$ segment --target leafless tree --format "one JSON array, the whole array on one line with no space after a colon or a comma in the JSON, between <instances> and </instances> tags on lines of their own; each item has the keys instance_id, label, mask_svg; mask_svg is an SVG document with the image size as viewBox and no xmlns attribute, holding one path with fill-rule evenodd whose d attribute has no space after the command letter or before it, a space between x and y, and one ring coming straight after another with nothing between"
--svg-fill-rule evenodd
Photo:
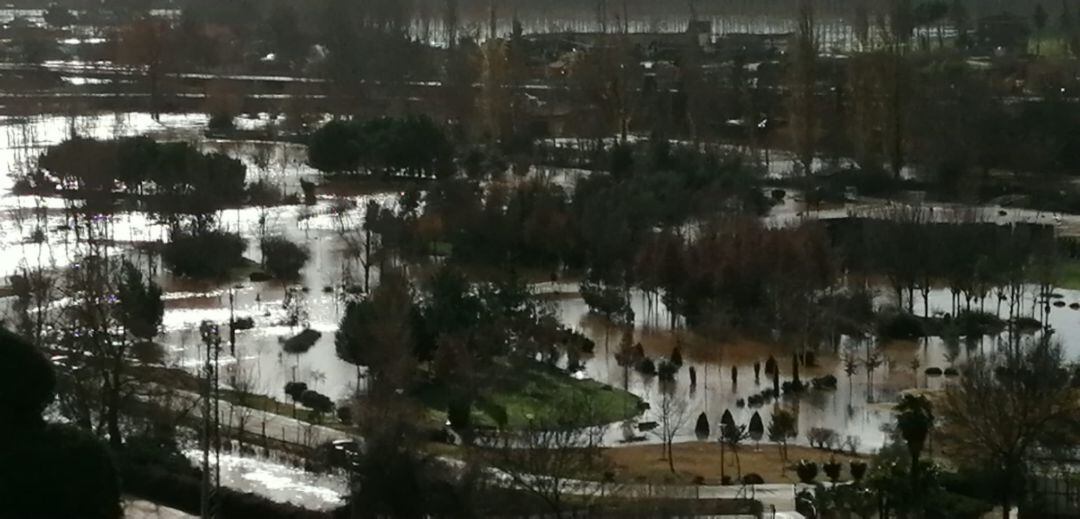
<instances>
[{"instance_id":1,"label":"leafless tree","mask_svg":"<svg viewBox=\"0 0 1080 519\"><path fill-rule=\"evenodd\" d=\"M518 488L537 497L545 503L555 517L564 517L567 513L566 497L572 494L576 503L586 505L604 491L604 483L597 483L609 467L601 451L604 426L576 427L571 424L592 422L596 412L590 401L573 400L560 404L559 423L547 423L532 419L519 431L507 432L487 441L493 443L493 463L501 477L507 478Z\"/></svg>"},{"instance_id":2,"label":"leafless tree","mask_svg":"<svg viewBox=\"0 0 1080 519\"><path fill-rule=\"evenodd\" d=\"M673 449L674 440L680 432L687 424L691 417L686 399L675 395L673 391L662 389L660 402L653 414L653 419L659 425L651 432L659 438L662 443L665 459L667 459L670 472L675 473Z\"/></svg>"},{"instance_id":3,"label":"leafless tree","mask_svg":"<svg viewBox=\"0 0 1080 519\"><path fill-rule=\"evenodd\" d=\"M1046 337L1002 345L993 356L975 358L963 369L960 381L949 386L936 406L936 413L942 420L941 436L946 454L960 464L990 471L997 479L1000 502L1006 518L1019 489L1023 488L1027 467L1032 455L1039 449L1076 445L1076 425L1080 419L1080 401L1071 371L1066 365L1061 347Z\"/></svg>"},{"instance_id":4,"label":"leafless tree","mask_svg":"<svg viewBox=\"0 0 1080 519\"><path fill-rule=\"evenodd\" d=\"M811 175L817 142L817 110L816 93L818 46L814 16L814 8L812 0L800 0L796 34L794 38L794 48L791 54L790 73L790 128L793 146L800 164L802 175Z\"/></svg>"}]
</instances>

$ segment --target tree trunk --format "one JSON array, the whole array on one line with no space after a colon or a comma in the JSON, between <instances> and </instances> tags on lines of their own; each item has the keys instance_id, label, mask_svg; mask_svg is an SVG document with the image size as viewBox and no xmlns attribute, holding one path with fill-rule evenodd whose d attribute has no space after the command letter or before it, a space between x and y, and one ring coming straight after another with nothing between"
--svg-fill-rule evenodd
<instances>
[{"instance_id":1,"label":"tree trunk","mask_svg":"<svg viewBox=\"0 0 1080 519\"><path fill-rule=\"evenodd\" d=\"M107 413L107 426L110 446L118 448L122 446L122 436L119 425L120 391L120 381L119 370L115 366L110 378Z\"/></svg>"}]
</instances>

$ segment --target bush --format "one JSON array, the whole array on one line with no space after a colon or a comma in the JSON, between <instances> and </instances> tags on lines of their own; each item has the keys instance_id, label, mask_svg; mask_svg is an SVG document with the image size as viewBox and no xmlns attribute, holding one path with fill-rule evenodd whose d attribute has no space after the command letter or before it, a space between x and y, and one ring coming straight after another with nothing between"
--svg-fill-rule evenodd
<instances>
[{"instance_id":1,"label":"bush","mask_svg":"<svg viewBox=\"0 0 1080 519\"><path fill-rule=\"evenodd\" d=\"M311 329L305 329L298 334L284 341L283 345L283 349L286 353L293 354L300 354L305 353L311 349L322 336L322 333Z\"/></svg>"},{"instance_id":2,"label":"bush","mask_svg":"<svg viewBox=\"0 0 1080 519\"><path fill-rule=\"evenodd\" d=\"M268 181L260 180L250 184L246 187L247 199L248 203L259 206L274 206L280 204L284 201L285 197L284 193L279 186Z\"/></svg>"},{"instance_id":3,"label":"bush","mask_svg":"<svg viewBox=\"0 0 1080 519\"><path fill-rule=\"evenodd\" d=\"M320 413L328 413L334 410L334 403L329 397L313 390L308 389L301 393L299 401L303 406Z\"/></svg>"},{"instance_id":4,"label":"bush","mask_svg":"<svg viewBox=\"0 0 1080 519\"><path fill-rule=\"evenodd\" d=\"M271 237L261 241L260 246L263 257L263 262L266 268L274 277L284 280L292 280L298 278L299 272L310 258L310 253L306 247L293 243L282 237Z\"/></svg>"},{"instance_id":5,"label":"bush","mask_svg":"<svg viewBox=\"0 0 1080 519\"><path fill-rule=\"evenodd\" d=\"M806 460L800 460L796 465L796 472L801 482L808 484L813 483L818 474L818 465L814 462Z\"/></svg>"},{"instance_id":6,"label":"bush","mask_svg":"<svg viewBox=\"0 0 1080 519\"><path fill-rule=\"evenodd\" d=\"M814 389L823 390L835 390L837 387L837 378L833 375L826 375L812 379L812 385Z\"/></svg>"},{"instance_id":7,"label":"bush","mask_svg":"<svg viewBox=\"0 0 1080 519\"><path fill-rule=\"evenodd\" d=\"M675 374L679 371L679 366L668 360L662 360L657 369L658 374L661 380L670 382L675 380Z\"/></svg>"},{"instance_id":8,"label":"bush","mask_svg":"<svg viewBox=\"0 0 1080 519\"><path fill-rule=\"evenodd\" d=\"M696 436L700 439L705 439L709 437L711 429L706 413L702 412L699 416L697 420L695 428L695 432Z\"/></svg>"},{"instance_id":9,"label":"bush","mask_svg":"<svg viewBox=\"0 0 1080 519\"><path fill-rule=\"evenodd\" d=\"M248 330L253 329L255 324L253 318L249 317L243 317L241 318L237 318L233 320L233 328L238 331L244 330Z\"/></svg>"},{"instance_id":10,"label":"bush","mask_svg":"<svg viewBox=\"0 0 1080 519\"><path fill-rule=\"evenodd\" d=\"M336 414L340 422L347 425L352 425L352 408L348 405L337 407Z\"/></svg>"},{"instance_id":11,"label":"bush","mask_svg":"<svg viewBox=\"0 0 1080 519\"><path fill-rule=\"evenodd\" d=\"M293 401L299 401L303 393L308 390L307 384L302 382L286 382L284 391Z\"/></svg>"},{"instance_id":12,"label":"bush","mask_svg":"<svg viewBox=\"0 0 1080 519\"><path fill-rule=\"evenodd\" d=\"M759 485L765 483L763 477L758 474L754 473L748 473L742 477L742 483L745 485Z\"/></svg>"},{"instance_id":13,"label":"bush","mask_svg":"<svg viewBox=\"0 0 1080 519\"><path fill-rule=\"evenodd\" d=\"M211 117L208 123L208 129L212 132L226 132L235 129L234 118L231 114L225 113L217 113Z\"/></svg>"},{"instance_id":14,"label":"bush","mask_svg":"<svg viewBox=\"0 0 1080 519\"><path fill-rule=\"evenodd\" d=\"M173 233L169 243L165 244L162 256L163 260L176 275L200 278L222 278L227 276L231 270L243 264L243 254L246 249L246 241L238 234L214 230L197 233L191 233L183 231Z\"/></svg>"},{"instance_id":15,"label":"bush","mask_svg":"<svg viewBox=\"0 0 1080 519\"><path fill-rule=\"evenodd\" d=\"M853 460L849 464L850 472L853 479L860 482L867 472L868 466L865 462Z\"/></svg>"},{"instance_id":16,"label":"bush","mask_svg":"<svg viewBox=\"0 0 1080 519\"><path fill-rule=\"evenodd\" d=\"M363 121L332 121L316 131L309 141L309 164L325 173L349 173L363 171L429 177L435 176L442 177L453 173L452 160L453 148L443 129L426 116L409 116L401 119L385 118Z\"/></svg>"},{"instance_id":17,"label":"bush","mask_svg":"<svg viewBox=\"0 0 1080 519\"><path fill-rule=\"evenodd\" d=\"M635 367L636 370L643 375L650 376L656 375L657 371L656 367L653 361L647 357L640 360Z\"/></svg>"},{"instance_id":18,"label":"bush","mask_svg":"<svg viewBox=\"0 0 1080 519\"><path fill-rule=\"evenodd\" d=\"M789 380L791 381L786 381L781 384L781 388L783 393L788 394L797 394L802 392L806 389L806 385L800 380Z\"/></svg>"},{"instance_id":19,"label":"bush","mask_svg":"<svg viewBox=\"0 0 1080 519\"><path fill-rule=\"evenodd\" d=\"M839 441L838 433L834 430L826 428L815 427L810 429L807 434L807 439L811 446L821 449L831 449L838 445Z\"/></svg>"},{"instance_id":20,"label":"bush","mask_svg":"<svg viewBox=\"0 0 1080 519\"><path fill-rule=\"evenodd\" d=\"M831 460L823 465L823 470L826 476L834 483L839 482L842 465L834 460Z\"/></svg>"},{"instance_id":21,"label":"bush","mask_svg":"<svg viewBox=\"0 0 1080 519\"><path fill-rule=\"evenodd\" d=\"M677 344L674 348L670 358L671 363L677 367L681 367L683 365L684 361L680 345L679 347Z\"/></svg>"},{"instance_id":22,"label":"bush","mask_svg":"<svg viewBox=\"0 0 1080 519\"><path fill-rule=\"evenodd\" d=\"M905 312L898 312L882 316L878 321L877 330L879 337L887 339L912 340L926 336L923 320L916 316Z\"/></svg>"},{"instance_id":23,"label":"bush","mask_svg":"<svg viewBox=\"0 0 1080 519\"><path fill-rule=\"evenodd\" d=\"M959 335L967 337L974 337L997 334L1004 330L1005 326L1004 321L997 316L987 312L965 311L958 313L954 321L954 325Z\"/></svg>"}]
</instances>

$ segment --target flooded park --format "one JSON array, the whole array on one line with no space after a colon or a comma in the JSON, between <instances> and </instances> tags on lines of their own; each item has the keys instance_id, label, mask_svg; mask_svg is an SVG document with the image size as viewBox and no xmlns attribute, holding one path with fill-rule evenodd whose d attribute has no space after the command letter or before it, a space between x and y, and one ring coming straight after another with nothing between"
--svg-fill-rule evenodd
<instances>
[{"instance_id":1,"label":"flooded park","mask_svg":"<svg viewBox=\"0 0 1080 519\"><path fill-rule=\"evenodd\" d=\"M164 290L164 330L150 351L139 351L139 362L179 367L197 375L205 362L199 327L204 320L226 324L232 319L253 319L254 326L236 333L235 350L230 347L219 360L231 380L241 376L253 392L286 402L285 383L298 380L341 401L357 391L357 370L335 353L334 338L348 297L345 281L358 274L348 255L342 234L361 225L368 202L393 208L400 193L350 194L323 189L314 205L229 208L218 213L223 227L248 239L247 259L259 259L258 232L277 233L308 247L312 256L296 283L236 279L219 283L172 277L157 257L143 253L139 245L168 238L167 226L142 211L120 211L99 216L109 219L115 248L149 266ZM903 391L940 389L955 377L955 369L972 356L997 348L997 336L971 337L958 341L930 338L873 345L881 365L869 375L865 370L845 371L844 351L862 360L871 350L866 341L844 336L834 345L819 347L815 362L805 368L804 377L833 376L838 381L833 389L813 390L794 398L782 397L798 412L800 433L794 441L806 445L811 428L839 430L845 444L860 452L873 452L885 443L895 401ZM773 406L752 398L773 385L770 377L759 370L770 356L777 359L786 374L791 353L786 345L758 340L715 341L672 324L664 303L635 290L631 295L634 343L641 343L647 356L663 359L679 344L687 367L675 375L675 391L684 395L692 412L717 417L729 410L743 424L757 411L767 420ZM148 134L160 139L194 141L201 149L221 151L246 163L249 180L270 179L289 192L299 192L301 180L319 181L319 173L307 165L305 147L287 143L213 140L203 137L207 119L197 115L152 117L145 113L74 117L42 116L23 121L4 119L1 148L4 165L11 172L33 167L37 154L74 133L103 139ZM5 278L27 268L63 269L70 266L82 249L65 215L81 202L56 197L13 194L10 176L0 182L2 257L0 271ZM597 345L593 353L584 357L576 375L628 390L653 407L660 405L661 392L658 378L620 366L616 350L623 330L590 311L578 290L577 279L533 283L530 288L566 327L583 333ZM340 495L323 483L302 483L309 477L289 466L231 456L225 466L227 481L300 504L337 503ZM1046 320L1071 356L1080 354L1080 313L1068 306L1080 302L1080 291L1057 289ZM784 226L815 218L840 218L861 211L872 211L875 203L866 199L820 211L806 210L793 194L762 218L771 225ZM294 356L283 351L282 341L299 331L286 324L286 297L302 297L306 325L322 335L308 352ZM1001 225L1023 221L1065 226L1060 215L1015 210ZM927 300L931 314L948 313L952 300L947 289L934 289ZM625 440L626 423L612 423L605 436L607 445L618 446ZM577 177L588 172L547 168L532 174L558 181L564 176ZM896 304L885 286L875 286L875 303L884 306ZM1034 316L1036 293L1032 286L1023 300ZM678 433L678 441L695 441L695 432L688 426ZM252 129L268 123L267 117L241 120ZM999 207L986 207L986 219L1001 219ZM636 441L657 442L655 436L642 436ZM45 232L45 239L33 239L36 232ZM996 305L1003 318L1008 310Z\"/></svg>"},{"instance_id":2,"label":"flooded park","mask_svg":"<svg viewBox=\"0 0 1080 519\"><path fill-rule=\"evenodd\" d=\"M0 514L65 518L96 509L91 519L180 516L339 519L343 517L784 517L1076 517L1080 479L1080 148L1073 134L1080 117L1080 26L1073 8L1036 2L782 0L725 2L621 0L316 0L302 7L290 2L20 0L0 7L0 347L12 361L0 365L0 467Z\"/></svg>"}]
</instances>

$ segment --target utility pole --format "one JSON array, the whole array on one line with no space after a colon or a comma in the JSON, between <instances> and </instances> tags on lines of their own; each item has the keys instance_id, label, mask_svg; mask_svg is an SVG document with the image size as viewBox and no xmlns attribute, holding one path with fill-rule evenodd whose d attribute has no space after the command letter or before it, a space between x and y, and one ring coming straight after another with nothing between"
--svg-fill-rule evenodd
<instances>
[{"instance_id":1,"label":"utility pole","mask_svg":"<svg viewBox=\"0 0 1080 519\"><path fill-rule=\"evenodd\" d=\"M236 323L235 318L235 287L231 287L229 293L229 306L230 312L229 321L230 343L230 348L231 354L235 359L236 355L236 336L235 327Z\"/></svg>"},{"instance_id":2,"label":"utility pole","mask_svg":"<svg viewBox=\"0 0 1080 519\"><path fill-rule=\"evenodd\" d=\"M219 363L221 337L218 325L209 321L204 321L200 326L201 337L205 347L205 360L202 384L202 403L203 421L201 447L203 453L202 468L202 480L200 496L200 518L211 519L217 515L217 495L220 488L220 479L219 388L217 367ZM212 437L215 445L215 468L212 476L210 468L210 453Z\"/></svg>"}]
</instances>

